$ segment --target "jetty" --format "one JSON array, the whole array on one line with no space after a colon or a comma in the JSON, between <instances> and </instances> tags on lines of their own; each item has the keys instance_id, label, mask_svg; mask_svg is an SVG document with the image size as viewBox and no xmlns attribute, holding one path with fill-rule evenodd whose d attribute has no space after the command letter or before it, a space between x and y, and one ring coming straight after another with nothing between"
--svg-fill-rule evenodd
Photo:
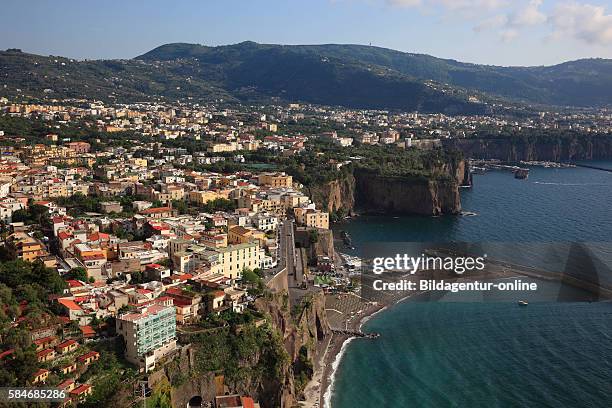
<instances>
[{"instance_id":1,"label":"jetty","mask_svg":"<svg viewBox=\"0 0 612 408\"><path fill-rule=\"evenodd\" d=\"M574 163L573 165L577 167L587 168L592 169L604 171L608 172L612 172L612 168L608 168L596 166L591 165Z\"/></svg>"},{"instance_id":2,"label":"jetty","mask_svg":"<svg viewBox=\"0 0 612 408\"><path fill-rule=\"evenodd\" d=\"M529 175L529 168L521 167L515 165L505 164L498 160L479 160L474 159L470 160L471 169L476 169L481 172L484 172L488 170L503 170L513 172L516 179L527 179Z\"/></svg>"}]
</instances>

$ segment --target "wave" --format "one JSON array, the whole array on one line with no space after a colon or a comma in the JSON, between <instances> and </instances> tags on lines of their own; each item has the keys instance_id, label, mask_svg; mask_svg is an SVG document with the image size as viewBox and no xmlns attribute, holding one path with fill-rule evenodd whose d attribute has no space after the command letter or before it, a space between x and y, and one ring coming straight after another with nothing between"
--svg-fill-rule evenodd
<instances>
[{"instance_id":1,"label":"wave","mask_svg":"<svg viewBox=\"0 0 612 408\"><path fill-rule=\"evenodd\" d=\"M337 370L345 352L347 347L350 343L356 337L350 337L344 341L339 352L336 356L332 364L332 369L329 375L329 384L327 388L323 397L323 408L331 408L331 400L333 393Z\"/></svg>"}]
</instances>

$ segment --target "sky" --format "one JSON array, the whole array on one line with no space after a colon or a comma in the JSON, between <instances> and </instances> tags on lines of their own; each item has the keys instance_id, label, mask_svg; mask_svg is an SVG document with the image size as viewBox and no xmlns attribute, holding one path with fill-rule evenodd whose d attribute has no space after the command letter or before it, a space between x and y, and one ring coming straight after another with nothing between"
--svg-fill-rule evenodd
<instances>
[{"instance_id":1,"label":"sky","mask_svg":"<svg viewBox=\"0 0 612 408\"><path fill-rule=\"evenodd\" d=\"M474 63L498 65L551 65L565 61L591 57L612 58L612 0L288 0L107 0L100 2L81 0L2 0L0 11L0 49L19 48L24 51L44 55L59 55L78 59L119 58L132 58L163 44L174 42L196 43L210 46L231 44L249 40L261 43L298 44L346 43L372 45Z\"/></svg>"}]
</instances>

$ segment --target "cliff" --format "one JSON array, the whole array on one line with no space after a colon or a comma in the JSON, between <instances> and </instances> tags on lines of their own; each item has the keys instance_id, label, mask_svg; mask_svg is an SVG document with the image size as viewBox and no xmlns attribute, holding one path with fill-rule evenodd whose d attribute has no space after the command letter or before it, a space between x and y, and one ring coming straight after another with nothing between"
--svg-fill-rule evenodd
<instances>
[{"instance_id":1,"label":"cliff","mask_svg":"<svg viewBox=\"0 0 612 408\"><path fill-rule=\"evenodd\" d=\"M612 158L612 137L600 135L571 135L573 136L519 137L520 136L493 138L481 138L451 139L444 142L446 146L462 151L465 157L479 159L497 159L507 162L530 161L554 161L558 162L580 160L603 160Z\"/></svg>"},{"instance_id":2,"label":"cliff","mask_svg":"<svg viewBox=\"0 0 612 408\"><path fill-rule=\"evenodd\" d=\"M336 179L319 186L308 189L308 193L318 207L324 209L331 214L334 213L341 213L344 215L353 215L353 211L355 206L355 179L352 173L341 173L340 177Z\"/></svg>"},{"instance_id":3,"label":"cliff","mask_svg":"<svg viewBox=\"0 0 612 408\"><path fill-rule=\"evenodd\" d=\"M254 396L264 408L289 408L295 406L305 383L304 366L312 367L311 362L317 352L317 344L331 333L326 317L323 293L318 292L305 296L299 304L290 309L286 291L256 299L255 308L266 318L259 321L210 329L203 329L181 333L180 340L187 345L181 347L177 353L159 369L149 375L148 382L154 393L164 392L173 406L187 406L190 400L199 398L204 402L214 400L215 396L227 392Z\"/></svg>"},{"instance_id":4,"label":"cliff","mask_svg":"<svg viewBox=\"0 0 612 408\"><path fill-rule=\"evenodd\" d=\"M289 310L289 301L286 293L274 294L270 299L262 298L256 300L256 308L268 316L273 325L279 332L283 340L284 347L289 356L290 364L284 374L285 380L283 386L276 391L279 398L279 407L292 407L296 405L298 397L302 390L296 383L296 377L299 366L301 354L305 353L309 361L314 360L317 352L317 344L332 333L328 323L325 310L325 300L322 292L316 292L302 298L299 304Z\"/></svg>"},{"instance_id":5,"label":"cliff","mask_svg":"<svg viewBox=\"0 0 612 408\"><path fill-rule=\"evenodd\" d=\"M431 169L432 177L420 176L386 176L374 171L356 168L349 174L341 174L339 178L317 187L309 189L309 193L317 205L332 213L351 215L356 210L368 213L403 214L433 215L456 214L461 211L461 204L459 190L459 186L469 186L473 183L467 162L461 158L434 165Z\"/></svg>"},{"instance_id":6,"label":"cliff","mask_svg":"<svg viewBox=\"0 0 612 408\"><path fill-rule=\"evenodd\" d=\"M458 183L452 180L410 179L381 176L361 171L356 177L356 203L362 211L389 214L408 214L429 215L458 214L461 210L461 206Z\"/></svg>"}]
</instances>

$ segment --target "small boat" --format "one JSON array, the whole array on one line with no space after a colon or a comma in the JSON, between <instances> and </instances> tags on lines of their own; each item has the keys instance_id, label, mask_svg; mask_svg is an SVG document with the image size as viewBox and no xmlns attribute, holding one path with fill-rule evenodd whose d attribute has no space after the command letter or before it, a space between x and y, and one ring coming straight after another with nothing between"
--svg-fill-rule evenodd
<instances>
[{"instance_id":1,"label":"small boat","mask_svg":"<svg viewBox=\"0 0 612 408\"><path fill-rule=\"evenodd\" d=\"M519 302L518 300L518 305L521 306L527 306L528 304L528 302L524 300L520 300Z\"/></svg>"},{"instance_id":2,"label":"small boat","mask_svg":"<svg viewBox=\"0 0 612 408\"><path fill-rule=\"evenodd\" d=\"M477 214L477 213L469 211L462 211L461 214L461 216L476 216Z\"/></svg>"}]
</instances>

